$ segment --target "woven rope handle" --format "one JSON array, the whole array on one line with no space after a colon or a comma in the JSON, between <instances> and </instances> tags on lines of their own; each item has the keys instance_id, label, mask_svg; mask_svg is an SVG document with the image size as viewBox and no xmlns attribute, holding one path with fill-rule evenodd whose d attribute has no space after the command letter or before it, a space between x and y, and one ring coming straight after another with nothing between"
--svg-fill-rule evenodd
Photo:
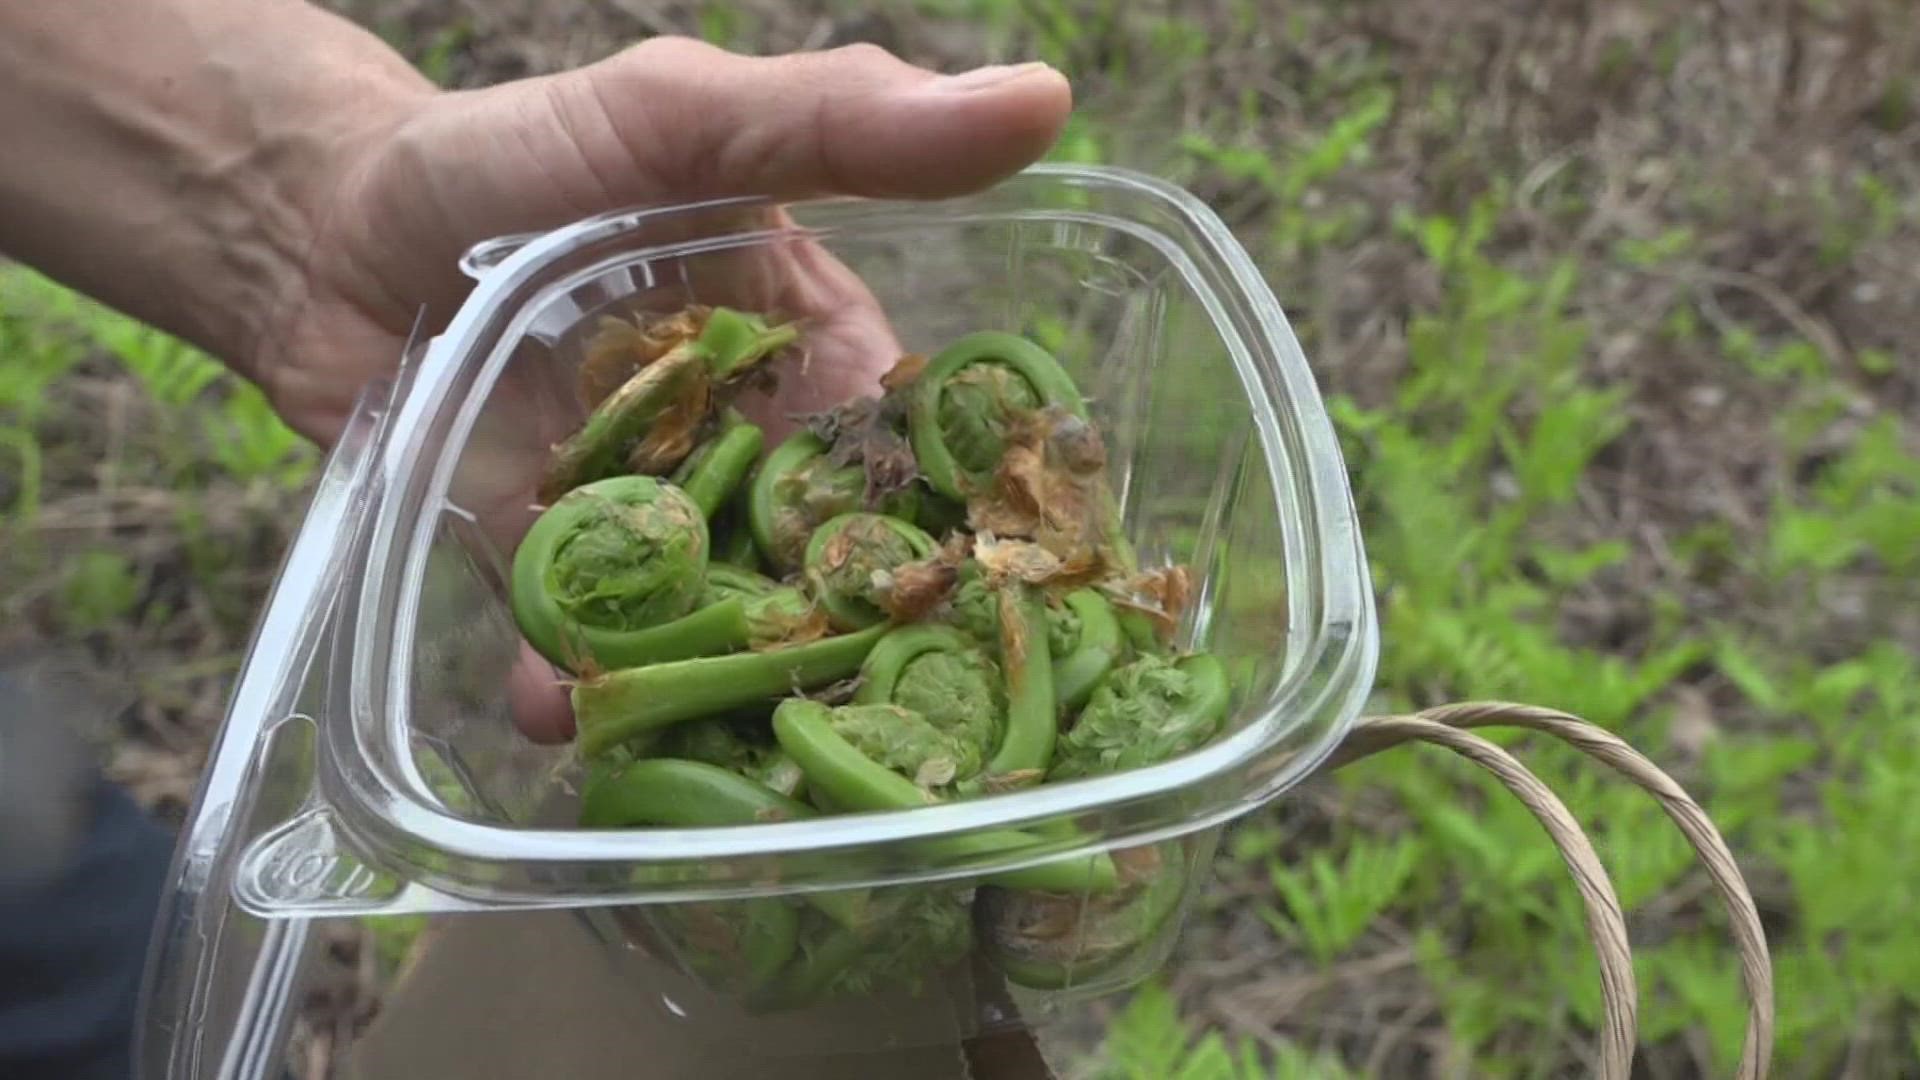
<instances>
[{"instance_id":1,"label":"woven rope handle","mask_svg":"<svg viewBox=\"0 0 1920 1080\"><path fill-rule=\"evenodd\" d=\"M1601 1080L1628 1080L1637 1036L1637 993L1624 917L1610 880L1584 832L1559 798L1509 753L1467 729L1495 726L1520 727L1559 738L1628 778L1655 797L1695 850L1728 910L1750 1007L1746 1034L1736 1075L1739 1080L1764 1080L1770 1069L1774 1019L1774 997L1770 956L1756 907L1729 847L1703 810L1672 778L1619 738L1570 714L1539 707L1498 702L1452 704L1407 716L1385 716L1362 719L1328 764L1334 769L1412 740L1446 746L1494 774L1539 820L1567 863L1585 906L1589 933L1599 958L1603 995L1603 1022L1595 1069Z\"/></svg>"}]
</instances>

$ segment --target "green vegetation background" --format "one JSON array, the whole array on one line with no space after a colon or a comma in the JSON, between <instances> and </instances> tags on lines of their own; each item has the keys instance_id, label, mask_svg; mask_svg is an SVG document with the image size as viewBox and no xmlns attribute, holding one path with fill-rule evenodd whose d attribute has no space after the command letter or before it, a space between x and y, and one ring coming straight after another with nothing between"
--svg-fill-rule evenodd
<instances>
[{"instance_id":1,"label":"green vegetation background","mask_svg":"<svg viewBox=\"0 0 1920 1080\"><path fill-rule=\"evenodd\" d=\"M1920 317L1914 104L1920 35L1901 4L1828 0L1755 5L1628 3L1123 3L1118 0L933 0L899 5L559 3L507 0L359 0L345 4L444 84L469 85L589 60L646 33L678 31L761 52L873 39L918 61L953 66L1038 54L1072 75L1082 109L1057 156L1146 167L1192 187L1229 219L1286 305L1335 409L1366 524L1383 625L1382 707L1493 697L1563 707L1621 733L1699 795L1739 852L1772 933L1780 994L1779 1074L1878 1077L1920 1072L1920 927L1920 678L1920 478L1911 333ZM1123 1077L1563 1075L1584 1060L1600 1003L1577 898L1545 836L1518 805L1438 751L1402 750L1323 783L1233 830L1176 965L1109 1015L1086 1070ZM0 615L16 644L65 649L118 678L126 711L100 741L107 767L163 815L179 814L317 457L212 361L17 268L0 268ZM1561 751L1515 743L1589 827L1631 913L1641 985L1642 1061L1650 1077L1725 1074L1745 1020L1734 958L1704 878L1653 803ZM372 925L346 951L391 966L415 927Z\"/></svg>"}]
</instances>

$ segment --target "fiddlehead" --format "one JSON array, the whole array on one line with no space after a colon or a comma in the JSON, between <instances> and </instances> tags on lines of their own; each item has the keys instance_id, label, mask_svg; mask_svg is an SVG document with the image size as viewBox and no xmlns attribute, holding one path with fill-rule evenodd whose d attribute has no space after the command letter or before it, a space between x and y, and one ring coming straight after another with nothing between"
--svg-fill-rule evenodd
<instances>
[{"instance_id":1,"label":"fiddlehead","mask_svg":"<svg viewBox=\"0 0 1920 1080\"><path fill-rule=\"evenodd\" d=\"M1119 967L1168 927L1184 896L1188 884L1186 867L1179 862L1183 844L1175 842L1114 852L1120 871L1120 886L1111 893L1096 896L988 887L979 891L974 908L977 932L989 958L1015 983L1037 989L1062 989L1096 979Z\"/></svg>"},{"instance_id":2,"label":"fiddlehead","mask_svg":"<svg viewBox=\"0 0 1920 1080\"><path fill-rule=\"evenodd\" d=\"M740 608L742 635L740 643L755 650L764 650L814 640L826 635L828 626L825 615L819 604L798 588L781 584L756 572L721 563L713 563L709 568L703 603L711 606L734 604Z\"/></svg>"},{"instance_id":3,"label":"fiddlehead","mask_svg":"<svg viewBox=\"0 0 1920 1080\"><path fill-rule=\"evenodd\" d=\"M972 638L950 627L929 623L899 627L880 640L861 667L861 682L852 702L858 705L895 705L974 747L973 757L982 761L1002 741L1005 725L1005 693L997 666ZM957 770L956 780L968 780L976 770Z\"/></svg>"},{"instance_id":4,"label":"fiddlehead","mask_svg":"<svg viewBox=\"0 0 1920 1080\"><path fill-rule=\"evenodd\" d=\"M808 541L816 529L837 516L869 509L911 522L919 504L918 492L911 488L890 495L871 508L866 506L867 479L858 465L835 466L827 456L828 445L811 432L801 431L789 437L771 452L751 478L747 496L747 519L755 544L766 561L782 574L794 572L802 566Z\"/></svg>"},{"instance_id":5,"label":"fiddlehead","mask_svg":"<svg viewBox=\"0 0 1920 1080\"><path fill-rule=\"evenodd\" d=\"M1158 763L1198 748L1216 735L1226 717L1231 689L1225 669L1218 659L1208 654L1195 654L1176 661L1157 655L1146 655L1112 672L1093 692L1077 719L1061 738L1057 756L1047 776L1050 782L1118 772Z\"/></svg>"},{"instance_id":6,"label":"fiddlehead","mask_svg":"<svg viewBox=\"0 0 1920 1080\"><path fill-rule=\"evenodd\" d=\"M1053 758L1058 726L1044 601L1032 587L1011 583L998 591L1000 662L1005 678L1008 713L1004 737L988 764L986 772L999 778L1027 774L1036 779L1047 770Z\"/></svg>"},{"instance_id":7,"label":"fiddlehead","mask_svg":"<svg viewBox=\"0 0 1920 1080\"><path fill-rule=\"evenodd\" d=\"M724 827L811 817L811 808L714 762L655 757L595 771L583 791L580 824L588 828L624 828L640 826ZM800 924L799 902L780 898L663 904L648 910L656 929L672 942L675 950L698 975L719 988L751 993L768 985L794 959ZM832 925L850 927L866 925L868 893L862 891L813 894L806 901Z\"/></svg>"},{"instance_id":8,"label":"fiddlehead","mask_svg":"<svg viewBox=\"0 0 1920 1080\"><path fill-rule=\"evenodd\" d=\"M776 707L773 722L776 738L806 775L809 789L824 792L836 807L852 811L882 811L912 809L942 801L934 785L924 784L946 770L939 755L953 753L952 739L942 739L936 729L922 721L921 737L891 758L915 765L916 776L909 776L870 756L844 733L845 721L837 722L836 713L843 712L804 698L789 698ZM1102 892L1116 885L1113 861L1103 853L1095 855L993 874L987 880L1010 887L1072 892ZM918 842L923 850L936 857L965 859L983 857L1032 846L1039 838L1013 829L942 837ZM850 706L852 710L885 709L897 715L897 706Z\"/></svg>"},{"instance_id":9,"label":"fiddlehead","mask_svg":"<svg viewBox=\"0 0 1920 1080\"><path fill-rule=\"evenodd\" d=\"M845 631L861 629L887 620L893 573L908 564L932 556L936 546L934 539L912 524L880 514L857 512L837 516L816 529L805 547L804 564L809 583L835 628Z\"/></svg>"},{"instance_id":10,"label":"fiddlehead","mask_svg":"<svg viewBox=\"0 0 1920 1080\"><path fill-rule=\"evenodd\" d=\"M1017 581L992 582L978 563L969 559L958 571L957 582L944 607L943 616L957 631L994 649L1002 674L1007 716L1003 734L986 771L1000 781L1038 781L1051 763L1058 725L1052 641L1066 636L1051 615L1038 589Z\"/></svg>"},{"instance_id":11,"label":"fiddlehead","mask_svg":"<svg viewBox=\"0 0 1920 1080\"><path fill-rule=\"evenodd\" d=\"M856 926L835 925L822 918L803 917L799 935L798 956L762 1000L788 1007L836 997L869 995L886 989L916 993L931 976L960 962L974 946L966 894L953 889L908 888L877 895L868 917Z\"/></svg>"},{"instance_id":12,"label":"fiddlehead","mask_svg":"<svg viewBox=\"0 0 1920 1080\"><path fill-rule=\"evenodd\" d=\"M758 783L787 798L798 799L804 796L805 778L797 764L769 738L764 737L765 720L743 722L723 717L711 717L679 724L667 730L648 749L650 757L694 761L719 767Z\"/></svg>"},{"instance_id":13,"label":"fiddlehead","mask_svg":"<svg viewBox=\"0 0 1920 1080\"><path fill-rule=\"evenodd\" d=\"M1079 984L1103 975L1146 947L1169 921L1184 896L1188 878L1180 841L1114 852L1120 887L1106 896L1091 897L1047 891L982 888L976 902L976 922L989 956L1011 980L1034 988L1053 989ZM1230 697L1225 668L1212 656L1199 653L1176 662L1151 654L1113 671L1097 688L1061 742L1048 781L1060 781L1139 768L1178 756L1209 740L1224 722Z\"/></svg>"},{"instance_id":14,"label":"fiddlehead","mask_svg":"<svg viewBox=\"0 0 1920 1080\"><path fill-rule=\"evenodd\" d=\"M989 330L962 337L933 357L913 385L910 409L910 440L924 477L935 492L963 502L990 482L1006 451L1010 431L1019 416L1052 404L1080 417L1087 415L1078 388L1050 354L1024 338Z\"/></svg>"},{"instance_id":15,"label":"fiddlehead","mask_svg":"<svg viewBox=\"0 0 1920 1080\"><path fill-rule=\"evenodd\" d=\"M1049 639L1052 652L1055 695L1062 710L1073 711L1084 706L1095 688L1109 673L1127 645L1120 623L1112 606L1096 589L1086 588L1067 593L1060 606L1048 609Z\"/></svg>"},{"instance_id":16,"label":"fiddlehead","mask_svg":"<svg viewBox=\"0 0 1920 1080\"><path fill-rule=\"evenodd\" d=\"M703 514L680 489L650 476L613 477L570 491L537 519L515 552L509 602L525 638L550 661L576 671L587 661L606 662L603 658L630 645L634 637L688 615L698 603L705 578L709 538Z\"/></svg>"}]
</instances>

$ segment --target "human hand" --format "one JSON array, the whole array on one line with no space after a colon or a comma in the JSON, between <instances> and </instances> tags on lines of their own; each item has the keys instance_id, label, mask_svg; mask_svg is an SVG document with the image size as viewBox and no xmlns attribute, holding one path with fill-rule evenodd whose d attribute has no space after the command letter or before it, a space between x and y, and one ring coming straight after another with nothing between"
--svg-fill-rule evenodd
<instances>
[{"instance_id":1,"label":"human hand","mask_svg":"<svg viewBox=\"0 0 1920 1080\"><path fill-rule=\"evenodd\" d=\"M362 384L392 367L419 310L450 314L467 284L454 269L460 253L483 238L559 225L592 213L636 204L731 195L938 197L981 188L1037 159L1057 135L1071 102L1065 79L1041 65L986 70L944 79L867 46L770 59L744 58L690 40L655 39L587 69L482 90L410 98L347 158L320 214L310 259L267 323L249 370L291 425L323 443L335 437ZM809 378L783 380L775 414L819 409L863 391L901 352L878 305L857 278L818 247L796 243L766 250L726 270L733 280L706 281L704 300L772 310L808 320ZM509 703L523 731L539 740L563 740L572 734L571 708L553 669L528 646L510 679ZM493 482L514 511L526 503L521 467L507 464ZM553 434L525 424L521 457L535 463Z\"/></svg>"},{"instance_id":2,"label":"human hand","mask_svg":"<svg viewBox=\"0 0 1920 1080\"><path fill-rule=\"evenodd\" d=\"M454 269L459 255L477 241L502 234L551 228L590 214L640 204L745 194L794 199L828 194L931 199L983 188L1036 160L1056 138L1070 109L1070 90L1061 75L1038 63L941 77L867 45L773 58L749 58L686 39L655 38L587 68L476 91L401 95L375 110L321 197L309 259L278 297L244 366L292 427L325 444L336 436L362 384L391 368L421 307L443 319L458 305L468 283ZM862 285L822 252L800 250L776 270L774 288L794 314L813 319L808 338L818 347L846 349L868 366L895 358L884 320ZM795 391L822 402L841 400L846 387L797 387ZM828 362L821 370L850 372L855 365Z\"/></svg>"},{"instance_id":3,"label":"human hand","mask_svg":"<svg viewBox=\"0 0 1920 1080\"><path fill-rule=\"evenodd\" d=\"M1066 80L1039 64L941 77L866 46L775 58L748 58L685 39L653 39L584 69L472 91L442 93L366 30L302 0L75 0L61 5L0 5L0 128L13 152L0 161L0 250L217 356L260 385L289 425L326 446L336 439L364 383L391 372L422 309L430 325L450 318L469 286L455 266L472 243L503 234L543 230L609 209L737 195L943 197L982 188L1037 159L1058 134L1071 104ZM774 414L825 407L863 389L899 352L877 303L852 274L817 247L795 242L701 280L699 299L804 318L811 363L766 408ZM540 413L531 383L515 409L513 368L493 395L504 402L488 429L483 490L459 491L505 551L516 541L530 500L519 475L538 464L557 418ZM524 666L515 700L561 701L550 670ZM523 727L547 738L566 737L565 713L527 707Z\"/></svg>"}]
</instances>

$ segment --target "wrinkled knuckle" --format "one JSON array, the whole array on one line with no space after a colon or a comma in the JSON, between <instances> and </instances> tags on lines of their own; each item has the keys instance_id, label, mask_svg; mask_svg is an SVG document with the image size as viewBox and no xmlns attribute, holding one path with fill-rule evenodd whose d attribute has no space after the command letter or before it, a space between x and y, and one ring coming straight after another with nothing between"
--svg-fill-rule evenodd
<instances>
[{"instance_id":1,"label":"wrinkled knuckle","mask_svg":"<svg viewBox=\"0 0 1920 1080\"><path fill-rule=\"evenodd\" d=\"M626 53L632 58L649 64L672 65L710 59L717 50L714 46L694 38L680 35L661 35L649 38L631 47Z\"/></svg>"},{"instance_id":2,"label":"wrinkled knuckle","mask_svg":"<svg viewBox=\"0 0 1920 1080\"><path fill-rule=\"evenodd\" d=\"M891 52L881 46L871 42L854 42L831 49L825 54L848 64L875 66L890 65L898 62Z\"/></svg>"}]
</instances>

